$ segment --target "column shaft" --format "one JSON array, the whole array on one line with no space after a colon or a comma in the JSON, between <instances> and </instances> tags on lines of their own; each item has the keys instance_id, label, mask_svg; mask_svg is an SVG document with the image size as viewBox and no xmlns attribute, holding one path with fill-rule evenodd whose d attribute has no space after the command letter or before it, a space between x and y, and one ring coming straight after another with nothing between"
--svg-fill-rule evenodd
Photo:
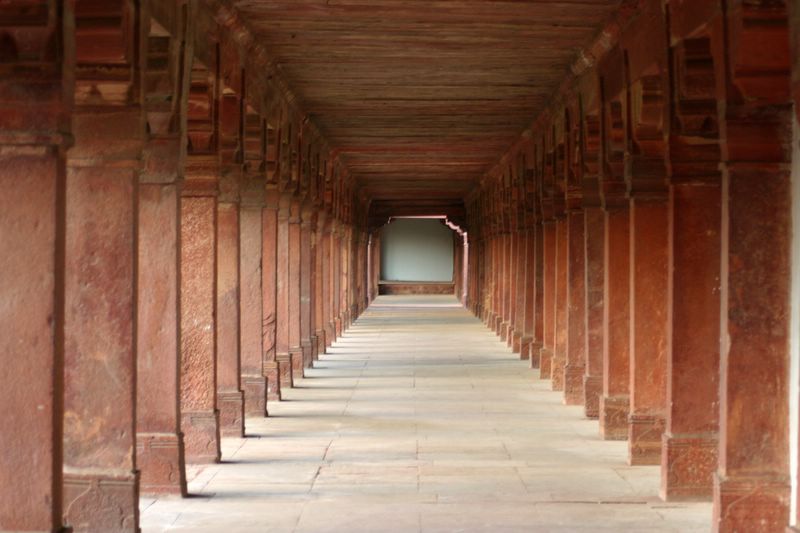
<instances>
[{"instance_id":1,"label":"column shaft","mask_svg":"<svg viewBox=\"0 0 800 533\"><path fill-rule=\"evenodd\" d=\"M240 292L239 203L225 200L217 203L217 285L216 289L217 369L217 408L220 413L220 433L225 436L244 437L244 395L241 389L240 334Z\"/></svg>"},{"instance_id":2,"label":"column shaft","mask_svg":"<svg viewBox=\"0 0 800 533\"><path fill-rule=\"evenodd\" d=\"M605 303L603 311L603 391L599 405L600 435L607 440L627 440L628 436L630 341L630 252L629 211L627 207L617 207L605 210L604 271Z\"/></svg>"},{"instance_id":3,"label":"column shaft","mask_svg":"<svg viewBox=\"0 0 800 533\"><path fill-rule=\"evenodd\" d=\"M584 401L584 378L586 371L586 261L585 224L583 210L568 211L566 220L567 246L567 333L566 364L564 374L564 402L569 405L581 405Z\"/></svg>"},{"instance_id":4,"label":"column shaft","mask_svg":"<svg viewBox=\"0 0 800 533\"><path fill-rule=\"evenodd\" d=\"M631 202L630 213L631 262L630 271L630 403L629 426L629 464L659 464L661 457L661 443L665 420L666 397L667 325L669 259L668 232L669 222L667 204L660 200L652 201L633 198Z\"/></svg>"}]
</instances>

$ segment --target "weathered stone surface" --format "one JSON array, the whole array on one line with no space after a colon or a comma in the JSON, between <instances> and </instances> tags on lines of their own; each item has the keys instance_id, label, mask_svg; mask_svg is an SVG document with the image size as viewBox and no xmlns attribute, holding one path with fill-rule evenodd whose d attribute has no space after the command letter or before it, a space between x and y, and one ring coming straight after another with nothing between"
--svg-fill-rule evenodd
<instances>
[{"instance_id":1,"label":"weathered stone surface","mask_svg":"<svg viewBox=\"0 0 800 533\"><path fill-rule=\"evenodd\" d=\"M241 383L244 394L244 411L246 416L267 416L267 379L264 373L263 333L262 328L263 313L262 260L262 205L247 205L243 202L239 213L240 225L239 237L240 241L239 259L240 271L240 329Z\"/></svg>"},{"instance_id":2,"label":"weathered stone surface","mask_svg":"<svg viewBox=\"0 0 800 533\"><path fill-rule=\"evenodd\" d=\"M276 191L272 190L266 197L266 204L262 212L262 248L261 252L263 311L261 320L263 345L263 374L266 381L267 393L267 402L280 400L280 382L276 357L277 351L277 311L278 307L277 292L277 275L278 259L277 255L278 231L278 203Z\"/></svg>"},{"instance_id":3,"label":"weathered stone surface","mask_svg":"<svg viewBox=\"0 0 800 533\"><path fill-rule=\"evenodd\" d=\"M217 236L216 303L216 340L217 408L220 413L220 431L223 436L244 437L244 397L241 387L240 332L240 286L239 203L219 201L217 205Z\"/></svg>"},{"instance_id":4,"label":"weathered stone surface","mask_svg":"<svg viewBox=\"0 0 800 533\"><path fill-rule=\"evenodd\" d=\"M603 379L603 355L604 335L603 320L605 300L604 285L604 215L602 209L598 207L584 208L586 251L586 360L584 382L584 412L588 418L597 418L599 414L599 397L602 393Z\"/></svg>"},{"instance_id":5,"label":"weathered stone surface","mask_svg":"<svg viewBox=\"0 0 800 533\"><path fill-rule=\"evenodd\" d=\"M567 348L568 326L567 322L568 310L568 260L569 256L568 243L568 229L566 219L559 219L555 225L555 266L554 281L555 285L554 296L554 338L553 353L551 361L551 380L552 390L563 391L565 384L565 368L567 361Z\"/></svg>"},{"instance_id":6,"label":"weathered stone surface","mask_svg":"<svg viewBox=\"0 0 800 533\"><path fill-rule=\"evenodd\" d=\"M667 422L664 445L669 447L662 455L662 497L666 499L694 499L712 497L713 475L716 469L719 397L719 280L721 192L718 184L673 185L671 198L672 266L670 305L672 327L667 372Z\"/></svg>"},{"instance_id":7,"label":"weathered stone surface","mask_svg":"<svg viewBox=\"0 0 800 533\"><path fill-rule=\"evenodd\" d=\"M184 194L181 200L181 397L182 421L181 425L185 440L186 460L191 463L216 462L220 460L219 421L216 398L216 295L215 291L216 273L216 198L212 196L188 196Z\"/></svg>"},{"instance_id":8,"label":"weathered stone surface","mask_svg":"<svg viewBox=\"0 0 800 533\"><path fill-rule=\"evenodd\" d=\"M652 202L633 199L630 207L631 261L630 310L631 314L630 381L630 424L629 447L631 464L658 464L660 460L661 433L665 426L666 403L667 331L668 278L669 272L668 229L669 225L667 204L661 201Z\"/></svg>"},{"instance_id":9,"label":"weathered stone surface","mask_svg":"<svg viewBox=\"0 0 800 533\"><path fill-rule=\"evenodd\" d=\"M569 405L582 405L584 401L584 377L586 373L586 323L587 319L586 310L586 249L584 213L580 211L568 212L566 221L567 245L567 316L566 365L564 371L564 402Z\"/></svg>"},{"instance_id":10,"label":"weathered stone surface","mask_svg":"<svg viewBox=\"0 0 800 533\"><path fill-rule=\"evenodd\" d=\"M64 520L77 531L104 529L108 531L129 531L137 528L138 504L138 485L135 474L135 385L136 363L134 347L135 255L135 184L138 178L136 163L132 158L141 146L141 137L137 138L138 108L83 112L75 122L76 144L68 159L66 198L68 216L66 228L64 359L66 368L64 390ZM92 126L117 122L129 137L124 138L120 132L105 141L105 158L94 136L108 133L107 128Z\"/></svg>"},{"instance_id":11,"label":"weathered stone surface","mask_svg":"<svg viewBox=\"0 0 800 533\"><path fill-rule=\"evenodd\" d=\"M11 253L0 254L0 295L0 323L4 324L0 342L2 358L0 397L5 412L0 418L0 478L8 480L0 491L0 530L59 531L62 521L62 471L60 458L63 444L61 420L63 413L63 301L64 197L64 156L59 146L16 146L0 145L0 188L0 246Z\"/></svg>"},{"instance_id":12,"label":"weathered stone surface","mask_svg":"<svg viewBox=\"0 0 800 533\"><path fill-rule=\"evenodd\" d=\"M185 495L186 485L182 434L180 430L180 362L178 302L179 248L179 196L176 184L140 184L139 189L137 337L137 466L141 473L141 493L170 492Z\"/></svg>"},{"instance_id":13,"label":"weathered stone surface","mask_svg":"<svg viewBox=\"0 0 800 533\"><path fill-rule=\"evenodd\" d=\"M549 379L552 375L552 366L553 352L555 348L555 320L556 298L555 291L556 269L556 227L553 222L544 223L543 235L543 346L540 355L540 378Z\"/></svg>"},{"instance_id":14,"label":"weathered stone surface","mask_svg":"<svg viewBox=\"0 0 800 533\"><path fill-rule=\"evenodd\" d=\"M604 438L616 440L627 439L628 431L620 428L619 423L627 424L627 417L629 406L629 348L630 340L629 293L630 281L629 277L630 267L629 250L630 242L628 209L608 209L605 214L605 237L604 268L605 302L603 320L604 337L603 352L603 395L600 401L600 433ZM610 411L604 413L604 408Z\"/></svg>"}]
</instances>

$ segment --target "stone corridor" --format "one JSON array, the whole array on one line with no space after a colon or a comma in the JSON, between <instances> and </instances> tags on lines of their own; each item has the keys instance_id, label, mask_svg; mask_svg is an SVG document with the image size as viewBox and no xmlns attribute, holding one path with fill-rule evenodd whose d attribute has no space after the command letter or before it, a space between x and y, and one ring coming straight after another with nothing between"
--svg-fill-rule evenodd
<instances>
[{"instance_id":1,"label":"stone corridor","mask_svg":"<svg viewBox=\"0 0 800 533\"><path fill-rule=\"evenodd\" d=\"M659 467L627 467L625 442L600 440L596 421L586 420L580 407L564 406L560 396L479 321L449 296L381 296L286 395L286 401L270 406L270 418L247 419L247 438L223 439L223 463L189 468L189 498L142 498L142 533L162 531L227 532L421 531L425 532L582 531L700 532L709 530L711 503L665 503L658 497Z\"/></svg>"},{"instance_id":2,"label":"stone corridor","mask_svg":"<svg viewBox=\"0 0 800 533\"><path fill-rule=\"evenodd\" d=\"M800 533L800 0L0 0L0 481L0 532L137 533L167 527L193 531L278 530L576 530ZM410 264L442 267L437 277L391 274L392 229L401 219L425 219L441 233L447 254L402 252Z\"/></svg>"}]
</instances>

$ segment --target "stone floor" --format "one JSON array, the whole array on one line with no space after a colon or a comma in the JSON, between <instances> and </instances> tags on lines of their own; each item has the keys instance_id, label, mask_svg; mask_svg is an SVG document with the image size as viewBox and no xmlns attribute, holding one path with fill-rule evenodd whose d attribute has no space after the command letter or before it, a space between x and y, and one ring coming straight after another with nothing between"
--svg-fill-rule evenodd
<instances>
[{"instance_id":1,"label":"stone floor","mask_svg":"<svg viewBox=\"0 0 800 533\"><path fill-rule=\"evenodd\" d=\"M380 298L286 396L288 401L270 405L270 419L248 419L246 439L225 439L223 447L224 464L189 468L191 498L142 499L141 503L143 532L174 530L232 533L242 531L274 532L485 531L697 532L710 530L711 504L667 504L658 499L659 471L657 467L630 467L625 464L626 446L624 442L604 442L597 437L597 422L583 419L580 408L561 405L561 394L549 391L549 381L542 381L451 297L388 296Z\"/></svg>"}]
</instances>

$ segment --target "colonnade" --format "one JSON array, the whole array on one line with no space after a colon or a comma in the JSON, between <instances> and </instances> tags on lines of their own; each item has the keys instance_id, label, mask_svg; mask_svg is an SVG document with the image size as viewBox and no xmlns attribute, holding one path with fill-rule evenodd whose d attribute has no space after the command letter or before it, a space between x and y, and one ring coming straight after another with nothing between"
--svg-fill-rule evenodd
<instances>
[{"instance_id":1,"label":"colonnade","mask_svg":"<svg viewBox=\"0 0 800 533\"><path fill-rule=\"evenodd\" d=\"M294 97L272 57L228 3L220 0L18 0L0 5L0 262L1 377L0 464L0 529L27 531L131 531L137 529L140 494L186 494L186 464L221 461L221 438L246 435L247 417L268 417L269 407L359 315L378 293L381 216L370 217L370 198ZM572 405L581 405L603 439L627 440L630 465L660 465L663 499L713 499L715 531L782 531L797 520L798 455L790 406L800 407L799 377L789 368L799 360L796 239L791 166L798 158L799 10L790 2L644 0L620 10L576 61L550 105L468 195L458 225L469 233L469 247L456 247L456 294Z\"/></svg>"},{"instance_id":2,"label":"colonnade","mask_svg":"<svg viewBox=\"0 0 800 533\"><path fill-rule=\"evenodd\" d=\"M467 201L472 246L469 308L546 378L567 404L583 406L586 417L597 418L600 437L627 441L629 465L661 465L661 497L667 500L713 499L715 531L782 531L790 522L790 450L790 320L800 302L791 299L792 203L790 162L799 142L793 134L792 62L798 63L797 40L790 56L790 6L784 3L664 2L644 1L636 14L619 12L594 43L590 53L576 62L557 99L487 176Z\"/></svg>"},{"instance_id":3,"label":"colonnade","mask_svg":"<svg viewBox=\"0 0 800 533\"><path fill-rule=\"evenodd\" d=\"M368 237L362 224L353 179L299 109L241 22L214 2L18 1L0 8L3 64L0 163L4 191L0 198L0 242L3 247L2 306L3 414L0 423L1 530L61 531L62 524L79 531L129 531L137 529L140 494L186 494L186 464L219 462L222 438L245 436L247 417L267 417L269 407L364 310L370 297L367 276Z\"/></svg>"}]
</instances>

